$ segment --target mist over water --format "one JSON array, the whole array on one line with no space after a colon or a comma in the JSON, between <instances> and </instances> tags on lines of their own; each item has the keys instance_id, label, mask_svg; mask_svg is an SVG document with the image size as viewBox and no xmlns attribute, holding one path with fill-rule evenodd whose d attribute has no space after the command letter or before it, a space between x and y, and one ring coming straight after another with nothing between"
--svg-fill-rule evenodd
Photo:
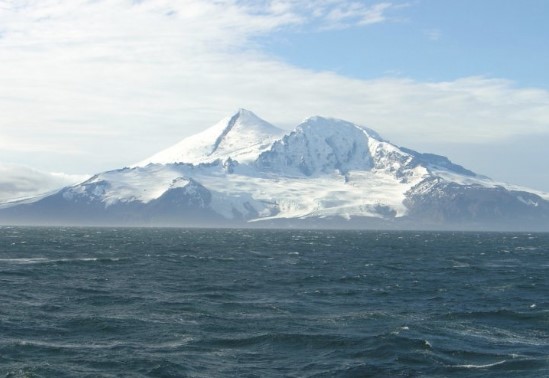
<instances>
[{"instance_id":1,"label":"mist over water","mask_svg":"<svg viewBox=\"0 0 549 378\"><path fill-rule=\"evenodd\" d=\"M8 377L122 377L263 377L274 376L305 377L424 376L541 377L549 374L549 234L320 231L57 228L2 228L0 235L0 375Z\"/></svg>"}]
</instances>

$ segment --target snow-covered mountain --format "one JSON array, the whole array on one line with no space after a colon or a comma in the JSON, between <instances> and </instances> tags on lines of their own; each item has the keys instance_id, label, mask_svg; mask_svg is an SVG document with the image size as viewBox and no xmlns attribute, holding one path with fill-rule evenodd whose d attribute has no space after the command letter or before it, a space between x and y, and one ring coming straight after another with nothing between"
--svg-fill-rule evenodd
<instances>
[{"instance_id":1,"label":"snow-covered mountain","mask_svg":"<svg viewBox=\"0 0 549 378\"><path fill-rule=\"evenodd\" d=\"M242 163L253 161L262 152L269 148L274 141L283 135L284 131L259 118L253 113L244 109L239 109L234 115L225 118L213 126L193 136L186 138L173 146L150 157L136 164L136 166L145 166L149 164L165 164L183 162L196 164L213 162L219 159L224 160L231 158Z\"/></svg>"},{"instance_id":2,"label":"snow-covered mountain","mask_svg":"<svg viewBox=\"0 0 549 378\"><path fill-rule=\"evenodd\" d=\"M496 229L534 229L549 230L549 195L497 182L476 174L437 155L420 153L391 144L374 131L345 121L320 117L310 117L291 131L285 132L261 119L251 112L241 109L210 128L128 168L101 173L80 184L65 188L52 195L21 203L5 205L0 210L0 223L92 224L97 225L137 225L326 227L415 228L454 229L471 228Z\"/></svg>"}]
</instances>

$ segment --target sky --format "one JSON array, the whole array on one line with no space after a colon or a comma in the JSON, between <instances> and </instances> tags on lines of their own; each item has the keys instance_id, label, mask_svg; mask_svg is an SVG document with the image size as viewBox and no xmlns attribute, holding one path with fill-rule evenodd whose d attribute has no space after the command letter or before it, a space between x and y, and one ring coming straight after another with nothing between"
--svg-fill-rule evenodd
<instances>
[{"instance_id":1,"label":"sky","mask_svg":"<svg viewBox=\"0 0 549 378\"><path fill-rule=\"evenodd\" d=\"M273 124L289 130L309 116L318 115L340 118L371 128L395 144L425 152L439 153L472 170L499 180L549 192L548 147L549 143L549 23L549 0L420 0L396 1L315 0L0 0L0 200L32 195L82 180L88 175L133 164L213 124L240 108L247 108Z\"/></svg>"}]
</instances>

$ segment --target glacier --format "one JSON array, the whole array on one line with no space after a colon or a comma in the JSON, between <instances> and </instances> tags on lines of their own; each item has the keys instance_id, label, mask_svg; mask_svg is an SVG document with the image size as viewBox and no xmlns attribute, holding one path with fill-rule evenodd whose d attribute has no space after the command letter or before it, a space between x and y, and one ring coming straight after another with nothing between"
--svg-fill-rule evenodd
<instances>
[{"instance_id":1,"label":"glacier","mask_svg":"<svg viewBox=\"0 0 549 378\"><path fill-rule=\"evenodd\" d=\"M0 224L59 224L92 225L228 227L301 227L415 229L534 229L549 230L549 194L498 182L453 163L445 157L416 151L395 145L384 139L374 130L342 120L317 116L308 118L291 131L282 130L243 108L213 126L129 167L100 173L79 184L64 188L53 194L22 201L0 205Z\"/></svg>"}]
</instances>

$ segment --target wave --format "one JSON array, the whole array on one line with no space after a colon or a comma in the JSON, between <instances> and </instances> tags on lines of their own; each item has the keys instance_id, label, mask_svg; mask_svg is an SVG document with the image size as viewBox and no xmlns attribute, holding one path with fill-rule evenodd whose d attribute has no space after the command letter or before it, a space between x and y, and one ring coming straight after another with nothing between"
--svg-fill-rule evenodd
<instances>
[{"instance_id":1,"label":"wave","mask_svg":"<svg viewBox=\"0 0 549 378\"><path fill-rule=\"evenodd\" d=\"M183 337L179 339L168 341L163 341L155 343L129 342L116 341L110 342L75 343L65 342L53 342L34 340L6 340L1 342L0 345L5 346L30 347L53 349L65 349L69 350L74 349L100 349L131 348L153 350L176 349L185 346L195 339L191 337Z\"/></svg>"},{"instance_id":2,"label":"wave","mask_svg":"<svg viewBox=\"0 0 549 378\"><path fill-rule=\"evenodd\" d=\"M38 257L36 258L8 258L0 259L0 264L4 263L11 264L19 264L23 265L30 264L45 264L54 263L87 262L116 262L121 260L121 258L110 258L96 257L70 258L53 259L47 258Z\"/></svg>"},{"instance_id":3,"label":"wave","mask_svg":"<svg viewBox=\"0 0 549 378\"><path fill-rule=\"evenodd\" d=\"M503 361L499 361L492 363L488 364L476 365L472 364L456 365L448 366L454 368L473 369L484 369L492 367L499 365L501 365L507 362L506 360L501 360Z\"/></svg>"},{"instance_id":4,"label":"wave","mask_svg":"<svg viewBox=\"0 0 549 378\"><path fill-rule=\"evenodd\" d=\"M523 311L516 311L505 309L497 309L499 310L485 311L450 312L441 317L442 320L451 321L455 321L460 319L469 320L481 319L484 321L488 320L507 321L518 321L546 320L549 315L549 311L540 310L542 311L535 310ZM538 306L531 307L531 304L527 309L533 309Z\"/></svg>"}]
</instances>

